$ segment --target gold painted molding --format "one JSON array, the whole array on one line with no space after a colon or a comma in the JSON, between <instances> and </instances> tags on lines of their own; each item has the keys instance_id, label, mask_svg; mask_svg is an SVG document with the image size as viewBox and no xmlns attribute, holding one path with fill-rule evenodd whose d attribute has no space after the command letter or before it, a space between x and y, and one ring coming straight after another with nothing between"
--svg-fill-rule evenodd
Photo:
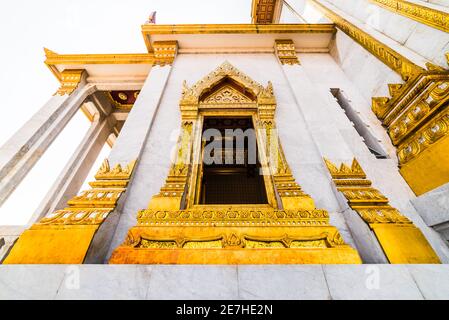
<instances>
[{"instance_id":1,"label":"gold painted molding","mask_svg":"<svg viewBox=\"0 0 449 320\"><path fill-rule=\"evenodd\" d=\"M133 54L59 54L44 47L45 57L46 55L45 63L51 71L60 82L62 81L62 72L58 69L57 65L78 65L101 64L146 64L153 65L156 61L153 53Z\"/></svg>"},{"instance_id":2,"label":"gold painted molding","mask_svg":"<svg viewBox=\"0 0 449 320\"><path fill-rule=\"evenodd\" d=\"M374 232L384 252L390 263L440 263L440 260L422 233L408 218L404 216L395 208L390 205L388 199L378 190L372 187L371 182L366 179L366 175L358 161L354 158L351 166L342 163L339 169L331 161L324 159L326 165L338 190L344 195L347 200L350 207L355 210Z\"/></svg>"},{"instance_id":3,"label":"gold painted molding","mask_svg":"<svg viewBox=\"0 0 449 320\"><path fill-rule=\"evenodd\" d=\"M83 192L69 200L65 209L55 211L47 215L22 234L3 263L8 264L79 264L83 262L95 233L108 216L115 208L119 199L126 189L136 162L135 160L123 168L119 163L111 169L106 158L96 175L96 181L90 182L91 189Z\"/></svg>"},{"instance_id":4,"label":"gold painted molding","mask_svg":"<svg viewBox=\"0 0 449 320\"><path fill-rule=\"evenodd\" d=\"M327 16L331 20L335 23L336 26L386 65L399 74L403 80L407 80L413 76L418 74L425 70L389 47L369 34L354 25L316 0L308 0L313 4Z\"/></svg>"},{"instance_id":5,"label":"gold painted molding","mask_svg":"<svg viewBox=\"0 0 449 320\"><path fill-rule=\"evenodd\" d=\"M278 33L282 34L287 33L330 33L332 34L336 32L335 26L332 24L188 24L166 25L148 24L141 27L145 43L149 53L153 52L153 47L150 39L152 35L188 34L274 34Z\"/></svg>"},{"instance_id":6,"label":"gold painted molding","mask_svg":"<svg viewBox=\"0 0 449 320\"><path fill-rule=\"evenodd\" d=\"M383 8L385 8L393 12L398 13L404 16L429 26L440 30L445 32L449 32L449 13L430 8L426 6L402 0L369 0Z\"/></svg>"}]
</instances>

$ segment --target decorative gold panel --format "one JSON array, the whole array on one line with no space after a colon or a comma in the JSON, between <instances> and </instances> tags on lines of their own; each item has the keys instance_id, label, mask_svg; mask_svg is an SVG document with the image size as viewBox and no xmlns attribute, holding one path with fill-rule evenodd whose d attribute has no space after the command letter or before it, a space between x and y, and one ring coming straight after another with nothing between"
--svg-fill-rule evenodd
<instances>
[{"instance_id":1,"label":"decorative gold panel","mask_svg":"<svg viewBox=\"0 0 449 320\"><path fill-rule=\"evenodd\" d=\"M135 160L123 168L119 163L111 169L106 158L96 175L96 181L90 183L92 189L85 191L69 200L67 208L50 213L32 226L22 234L3 263L8 264L53 264L57 263L70 264L77 264L82 263L97 229L115 208L121 195L125 192L136 162Z\"/></svg>"},{"instance_id":2,"label":"decorative gold panel","mask_svg":"<svg viewBox=\"0 0 449 320\"><path fill-rule=\"evenodd\" d=\"M153 48L155 63L157 65L171 65L173 62L177 54L178 46L178 45L177 41L155 41L153 44Z\"/></svg>"},{"instance_id":3,"label":"decorative gold panel","mask_svg":"<svg viewBox=\"0 0 449 320\"><path fill-rule=\"evenodd\" d=\"M370 0L374 3L384 8L412 19L427 25L445 32L449 32L449 14L445 12L430 8L424 5L420 5L416 3L411 2L402 0Z\"/></svg>"},{"instance_id":4,"label":"decorative gold panel","mask_svg":"<svg viewBox=\"0 0 449 320\"><path fill-rule=\"evenodd\" d=\"M288 65L300 64L296 51L295 46L292 40L276 40L275 43L275 51L278 58L282 65L283 64L290 64Z\"/></svg>"},{"instance_id":5,"label":"decorative gold panel","mask_svg":"<svg viewBox=\"0 0 449 320\"><path fill-rule=\"evenodd\" d=\"M371 181L366 179L366 175L355 157L351 166L342 163L339 170L333 163L326 159L324 159L330 173L337 188L346 198L350 207L355 210L374 232L390 263L440 263L439 259L419 229L415 227L413 223L396 209L389 205L388 200L380 191L371 186Z\"/></svg>"}]
</instances>

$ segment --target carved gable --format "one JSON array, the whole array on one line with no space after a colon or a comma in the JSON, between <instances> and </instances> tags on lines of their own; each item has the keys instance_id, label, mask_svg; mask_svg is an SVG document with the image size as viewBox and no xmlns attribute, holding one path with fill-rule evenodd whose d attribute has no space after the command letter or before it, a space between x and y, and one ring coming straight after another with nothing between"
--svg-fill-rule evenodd
<instances>
[{"instance_id":1,"label":"carved gable","mask_svg":"<svg viewBox=\"0 0 449 320\"><path fill-rule=\"evenodd\" d=\"M238 103L236 104L243 103L249 103L254 102L250 98L246 96L234 88L230 85L225 85L209 96L204 99L203 103L212 104L218 103L219 104L225 104L230 103L228 104Z\"/></svg>"}]
</instances>

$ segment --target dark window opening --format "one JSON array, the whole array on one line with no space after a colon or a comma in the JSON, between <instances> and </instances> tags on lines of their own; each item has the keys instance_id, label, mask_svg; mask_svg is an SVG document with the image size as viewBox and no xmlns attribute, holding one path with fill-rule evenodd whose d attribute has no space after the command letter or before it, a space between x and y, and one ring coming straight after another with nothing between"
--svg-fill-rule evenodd
<instances>
[{"instance_id":1,"label":"dark window opening","mask_svg":"<svg viewBox=\"0 0 449 320\"><path fill-rule=\"evenodd\" d=\"M200 198L200 204L266 204L268 203L263 176L259 174L260 170L260 164L257 151L257 145L253 123L251 118L247 117L239 117L235 118L223 117L208 117L204 119L203 132L203 167ZM214 148L210 148L210 143L213 143ZM211 164L211 158L215 159Z\"/></svg>"},{"instance_id":2,"label":"dark window opening","mask_svg":"<svg viewBox=\"0 0 449 320\"><path fill-rule=\"evenodd\" d=\"M361 137L368 149L376 158L381 159L387 159L388 155L380 144L378 140L374 137L367 126L362 120L356 111L352 107L349 100L343 95L340 89L336 88L329 89L332 94L336 99L337 102L344 111L348 119L353 123L356 130Z\"/></svg>"}]
</instances>

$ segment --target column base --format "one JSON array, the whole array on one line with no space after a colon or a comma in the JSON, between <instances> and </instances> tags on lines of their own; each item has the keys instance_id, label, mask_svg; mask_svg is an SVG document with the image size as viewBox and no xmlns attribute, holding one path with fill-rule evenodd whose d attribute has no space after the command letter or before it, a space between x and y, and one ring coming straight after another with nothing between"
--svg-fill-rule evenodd
<instances>
[{"instance_id":1,"label":"column base","mask_svg":"<svg viewBox=\"0 0 449 320\"><path fill-rule=\"evenodd\" d=\"M165 226L138 226L129 230L126 242L116 249L109 260L109 264L357 264L361 263L361 259L357 251L344 243L337 229L332 226L272 226L278 223L274 221L261 226L249 226L252 222L239 222L239 226L221 226L217 224L210 226L198 226L194 224L190 226L173 226L169 223Z\"/></svg>"}]
</instances>

